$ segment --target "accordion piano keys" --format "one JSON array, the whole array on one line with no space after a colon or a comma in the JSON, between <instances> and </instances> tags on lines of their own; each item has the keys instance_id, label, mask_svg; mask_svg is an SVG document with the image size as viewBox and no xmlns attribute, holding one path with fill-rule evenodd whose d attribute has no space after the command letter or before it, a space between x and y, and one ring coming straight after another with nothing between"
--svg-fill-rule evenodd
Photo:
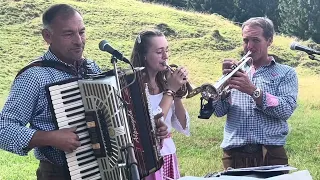
<instances>
[{"instance_id":1,"label":"accordion piano keys","mask_svg":"<svg viewBox=\"0 0 320 180\"><path fill-rule=\"evenodd\" d=\"M59 84L49 87L46 89L50 97L49 96L52 111L55 118L56 125L59 129L68 128L76 126L77 128L76 133L79 137L81 143L81 147L77 148L74 152L65 154L66 160L68 164L71 179L89 179L96 180L101 179L98 162L92 150L92 146L90 137L86 123L84 120L85 118L85 113L83 104L77 80L70 80L70 82Z\"/></svg>"}]
</instances>

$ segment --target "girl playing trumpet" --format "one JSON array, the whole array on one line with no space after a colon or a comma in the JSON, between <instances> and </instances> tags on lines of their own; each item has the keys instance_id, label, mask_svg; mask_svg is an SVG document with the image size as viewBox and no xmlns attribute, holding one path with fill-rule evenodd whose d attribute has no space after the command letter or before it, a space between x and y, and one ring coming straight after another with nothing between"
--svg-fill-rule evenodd
<instances>
[{"instance_id":1,"label":"girl playing trumpet","mask_svg":"<svg viewBox=\"0 0 320 180\"><path fill-rule=\"evenodd\" d=\"M167 136L163 141L160 152L164 159L164 164L161 169L145 178L147 180L154 180L179 179L180 176L176 154L176 148L171 135L172 129L173 128L182 133L188 136L190 135L189 130L189 125L190 119L188 114L182 103L181 98L175 96L176 92L180 89L182 85L186 83L188 79L188 71L183 67L178 67L174 72L167 71L167 67L165 66L165 62L168 61L168 43L163 33L157 30L148 30L140 32L136 39L131 57L131 60L134 67L145 67L144 72L144 82L148 84L149 91L150 95L149 99L153 110L157 109L161 109L164 115L163 116L165 122L168 127L169 134ZM164 79L164 75L166 75L166 80Z\"/></svg>"}]
</instances>

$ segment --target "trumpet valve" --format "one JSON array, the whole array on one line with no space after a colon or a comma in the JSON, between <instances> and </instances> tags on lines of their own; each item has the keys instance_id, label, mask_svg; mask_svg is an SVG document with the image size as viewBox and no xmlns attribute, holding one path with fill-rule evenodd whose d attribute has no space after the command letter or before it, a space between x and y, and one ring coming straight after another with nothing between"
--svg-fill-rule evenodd
<instances>
[{"instance_id":1,"label":"trumpet valve","mask_svg":"<svg viewBox=\"0 0 320 180\"><path fill-rule=\"evenodd\" d=\"M232 71L233 70L237 67L237 64L232 64L231 67Z\"/></svg>"}]
</instances>

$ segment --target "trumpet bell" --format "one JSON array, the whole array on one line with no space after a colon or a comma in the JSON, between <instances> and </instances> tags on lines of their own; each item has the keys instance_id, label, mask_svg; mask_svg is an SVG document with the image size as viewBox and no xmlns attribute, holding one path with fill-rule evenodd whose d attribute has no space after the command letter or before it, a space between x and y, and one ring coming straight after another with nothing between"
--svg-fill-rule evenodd
<instances>
[{"instance_id":1,"label":"trumpet bell","mask_svg":"<svg viewBox=\"0 0 320 180\"><path fill-rule=\"evenodd\" d=\"M220 92L218 92L218 90L212 85L208 83L204 84L200 87L202 87L202 91L201 94L204 99L208 101L210 99L214 100L215 102L220 96Z\"/></svg>"},{"instance_id":2,"label":"trumpet bell","mask_svg":"<svg viewBox=\"0 0 320 180\"><path fill-rule=\"evenodd\" d=\"M216 88L212 85L208 83L203 84L202 86L192 89L186 97L187 98L191 98L200 93L203 98L204 99L208 101L210 99L215 100L219 98L219 94L220 94Z\"/></svg>"}]
</instances>

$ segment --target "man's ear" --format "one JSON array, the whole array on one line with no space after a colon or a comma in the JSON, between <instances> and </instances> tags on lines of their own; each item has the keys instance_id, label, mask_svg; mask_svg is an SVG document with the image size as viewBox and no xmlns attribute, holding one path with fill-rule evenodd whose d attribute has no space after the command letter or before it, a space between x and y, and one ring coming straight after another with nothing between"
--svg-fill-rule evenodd
<instances>
[{"instance_id":1,"label":"man's ear","mask_svg":"<svg viewBox=\"0 0 320 180\"><path fill-rule=\"evenodd\" d=\"M42 32L43 39L49 44L51 44L51 32L47 29L43 29Z\"/></svg>"},{"instance_id":2,"label":"man's ear","mask_svg":"<svg viewBox=\"0 0 320 180\"><path fill-rule=\"evenodd\" d=\"M273 42L273 37L270 37L267 42L268 48Z\"/></svg>"}]
</instances>

